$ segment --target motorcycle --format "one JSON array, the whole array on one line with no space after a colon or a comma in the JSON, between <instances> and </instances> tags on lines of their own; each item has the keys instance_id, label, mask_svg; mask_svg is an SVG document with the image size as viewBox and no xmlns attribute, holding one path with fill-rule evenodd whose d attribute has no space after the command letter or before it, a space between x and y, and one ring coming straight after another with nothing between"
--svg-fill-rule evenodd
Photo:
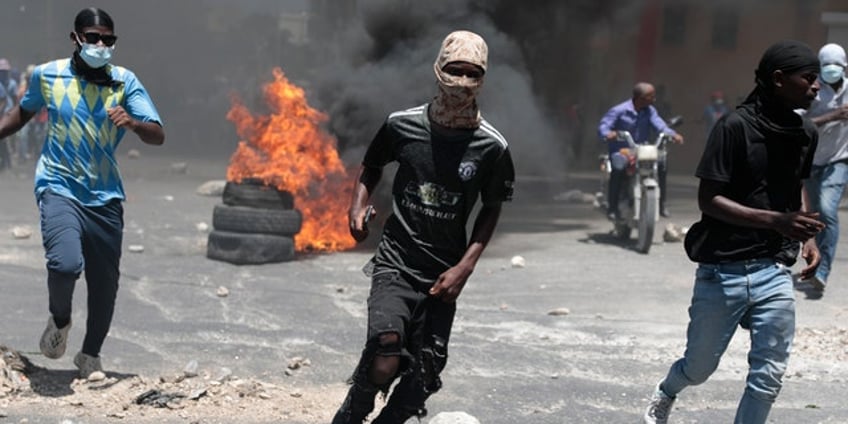
<instances>
[{"instance_id":1,"label":"motorcycle","mask_svg":"<svg viewBox=\"0 0 848 424\"><path fill-rule=\"evenodd\" d=\"M621 153L629 160L625 174L626 178L622 185L619 200L619 217L614 223L613 234L623 240L629 240L633 229L637 231L636 250L641 253L648 253L652 244L655 228L659 218L659 210L660 188L658 182L658 164L667 158L667 144L672 138L670 134L659 133L653 142L641 144L636 143L628 131L618 131L618 140L626 142L628 147L621 149ZM609 155L600 156L602 176L601 185L607 184L612 169ZM679 116L669 120L669 126L674 127L683 122ZM603 199L598 204L606 206L605 196L599 196Z\"/></svg>"}]
</instances>

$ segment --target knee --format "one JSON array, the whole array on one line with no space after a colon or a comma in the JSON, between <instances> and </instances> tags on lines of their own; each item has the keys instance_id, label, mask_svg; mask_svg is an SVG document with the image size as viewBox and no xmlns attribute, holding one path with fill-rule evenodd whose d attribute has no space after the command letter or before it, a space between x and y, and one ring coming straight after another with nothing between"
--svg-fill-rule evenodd
<instances>
[{"instance_id":1,"label":"knee","mask_svg":"<svg viewBox=\"0 0 848 424\"><path fill-rule=\"evenodd\" d=\"M68 279L75 281L80 275L84 267L84 264L81 258L76 260L61 259L50 259L47 264L48 274L53 278L65 280Z\"/></svg>"},{"instance_id":2,"label":"knee","mask_svg":"<svg viewBox=\"0 0 848 424\"><path fill-rule=\"evenodd\" d=\"M383 385L391 381L396 375L400 366L400 357L402 349L400 335L397 333L386 333L379 336L378 345L369 372L369 380L378 386Z\"/></svg>"},{"instance_id":3,"label":"knee","mask_svg":"<svg viewBox=\"0 0 848 424\"><path fill-rule=\"evenodd\" d=\"M773 381L768 383L758 382L753 383L749 382L745 390L745 394L758 401L768 403L773 403L777 398L783 385L778 381Z\"/></svg>"},{"instance_id":4,"label":"knee","mask_svg":"<svg viewBox=\"0 0 848 424\"><path fill-rule=\"evenodd\" d=\"M698 385L704 383L712 374L717 368L718 362L714 361L710 361L702 363L694 363L691 361L687 361L681 368L682 373L686 378L690 385Z\"/></svg>"}]
</instances>

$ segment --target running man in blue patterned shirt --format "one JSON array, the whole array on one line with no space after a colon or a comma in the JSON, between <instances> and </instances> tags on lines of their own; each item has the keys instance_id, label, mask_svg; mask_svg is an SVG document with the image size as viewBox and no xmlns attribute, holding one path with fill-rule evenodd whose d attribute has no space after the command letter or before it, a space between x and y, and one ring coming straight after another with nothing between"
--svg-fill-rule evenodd
<instances>
[{"instance_id":1,"label":"running man in blue patterned shirt","mask_svg":"<svg viewBox=\"0 0 848 424\"><path fill-rule=\"evenodd\" d=\"M52 61L39 66L34 70L28 88L19 105L0 118L0 140L20 130L43 106L49 111L47 134L35 172L35 194L40 212L42 237L47 261L50 316L40 341L40 349L46 357L56 359L64 354L71 324L72 297L76 281L84 270L88 289L88 315L83 346L73 361L84 379L103 375L99 354L112 320L118 286L123 224L123 208L121 203L125 196L115 156L117 147L127 130L134 132L144 143L161 146L165 137L159 115L145 88L131 71L109 63L117 39L112 18L102 9L90 8L78 12L70 38L76 47L71 58Z\"/></svg>"}]
</instances>

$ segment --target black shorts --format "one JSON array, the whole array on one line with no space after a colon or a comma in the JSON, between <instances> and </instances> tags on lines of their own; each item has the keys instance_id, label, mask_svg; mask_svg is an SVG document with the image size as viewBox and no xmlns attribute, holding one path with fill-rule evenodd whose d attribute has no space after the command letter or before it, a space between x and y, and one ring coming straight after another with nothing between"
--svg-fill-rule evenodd
<instances>
[{"instance_id":1,"label":"black shorts","mask_svg":"<svg viewBox=\"0 0 848 424\"><path fill-rule=\"evenodd\" d=\"M430 346L435 343L447 345L456 309L456 303L447 303L428 295L428 291L431 285L423 285L397 271L391 270L381 270L373 273L371 290L368 300L368 344L377 348L378 354L390 356L397 355L415 357L423 346ZM396 348L378 347L380 336L388 333L398 333L401 343Z\"/></svg>"}]
</instances>

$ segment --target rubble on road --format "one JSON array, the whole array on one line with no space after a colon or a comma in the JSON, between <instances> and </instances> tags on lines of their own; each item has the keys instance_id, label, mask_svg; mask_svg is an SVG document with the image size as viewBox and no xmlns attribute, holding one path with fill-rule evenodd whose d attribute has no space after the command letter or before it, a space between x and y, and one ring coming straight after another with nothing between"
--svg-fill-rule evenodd
<instances>
[{"instance_id":1,"label":"rubble on road","mask_svg":"<svg viewBox=\"0 0 848 424\"><path fill-rule=\"evenodd\" d=\"M11 394L29 392L31 389L30 381L26 374L32 367L28 359L13 349L0 345L0 398Z\"/></svg>"},{"instance_id":2,"label":"rubble on road","mask_svg":"<svg viewBox=\"0 0 848 424\"><path fill-rule=\"evenodd\" d=\"M69 382L64 376L66 371L51 370L31 365L28 360L13 350L0 346L0 373L0 416L50 416L71 417L74 423L113 419L118 419L128 422L149 421L156 416L166 421L178 416L188 422L204 422L208 419L229 419L241 413L255 422L329 422L332 412L325 405L328 399L343 399L346 385L317 388L309 388L274 384L253 378L241 378L225 367L197 371L197 360L191 360L182 372L153 378L107 371L105 379L96 383L77 378ZM27 378L26 391L11 388L14 384L6 378L9 370L16 370L31 369L32 389ZM310 360L296 356L289 361L289 367L300 368L310 365Z\"/></svg>"}]
</instances>

